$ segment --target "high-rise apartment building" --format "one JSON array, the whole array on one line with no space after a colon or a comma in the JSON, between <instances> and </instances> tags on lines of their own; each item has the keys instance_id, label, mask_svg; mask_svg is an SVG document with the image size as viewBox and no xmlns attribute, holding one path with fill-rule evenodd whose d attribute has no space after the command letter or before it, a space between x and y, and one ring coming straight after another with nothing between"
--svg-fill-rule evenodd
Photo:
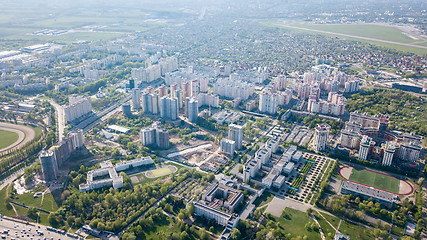
<instances>
[{"instance_id":1,"label":"high-rise apartment building","mask_svg":"<svg viewBox=\"0 0 427 240\"><path fill-rule=\"evenodd\" d=\"M193 123L196 123L197 121L199 111L198 108L198 101L193 97L189 98L186 98L186 114L189 121Z\"/></svg>"},{"instance_id":2,"label":"high-rise apartment building","mask_svg":"<svg viewBox=\"0 0 427 240\"><path fill-rule=\"evenodd\" d=\"M230 124L229 127L228 137L229 139L234 141L235 143L235 148L236 150L240 150L242 148L243 134L243 126L238 125L234 124Z\"/></svg>"},{"instance_id":3,"label":"high-rise apartment building","mask_svg":"<svg viewBox=\"0 0 427 240\"><path fill-rule=\"evenodd\" d=\"M92 108L90 100L90 98L79 96L70 96L69 99L69 105L65 106L63 106L65 117L66 122L71 122L91 112L92 112Z\"/></svg>"},{"instance_id":4,"label":"high-rise apartment building","mask_svg":"<svg viewBox=\"0 0 427 240\"><path fill-rule=\"evenodd\" d=\"M277 113L278 101L278 94L274 93L270 93L264 92L259 95L260 100L259 103L259 111L265 113L273 114Z\"/></svg>"},{"instance_id":5,"label":"high-rise apartment building","mask_svg":"<svg viewBox=\"0 0 427 240\"><path fill-rule=\"evenodd\" d=\"M139 110L141 107L141 92L139 88L136 88L132 89L132 106L134 110Z\"/></svg>"},{"instance_id":6,"label":"high-rise apartment building","mask_svg":"<svg viewBox=\"0 0 427 240\"><path fill-rule=\"evenodd\" d=\"M160 117L165 118L167 118L171 120L176 120L178 117L178 99L176 98L172 98L164 96L165 97L160 98L159 104L160 110Z\"/></svg>"},{"instance_id":7,"label":"high-rise apartment building","mask_svg":"<svg viewBox=\"0 0 427 240\"><path fill-rule=\"evenodd\" d=\"M228 154L232 157L234 156L235 147L235 143L234 141L229 139L223 138L220 143L221 149L222 152Z\"/></svg>"},{"instance_id":8,"label":"high-rise apartment building","mask_svg":"<svg viewBox=\"0 0 427 240\"><path fill-rule=\"evenodd\" d=\"M375 145L375 143L372 139L371 137L364 135L366 136L362 136L362 140L361 140L359 149L358 158L362 160L367 160L372 153Z\"/></svg>"},{"instance_id":9,"label":"high-rise apartment building","mask_svg":"<svg viewBox=\"0 0 427 240\"><path fill-rule=\"evenodd\" d=\"M42 151L39 156L41 164L42 176L45 181L55 180L58 176L58 166L54 152L55 151L46 150L48 151Z\"/></svg>"},{"instance_id":10,"label":"high-rise apartment building","mask_svg":"<svg viewBox=\"0 0 427 240\"><path fill-rule=\"evenodd\" d=\"M142 128L140 132L141 132L141 139L142 145L147 146L154 146L154 145L162 149L166 149L169 148L169 134L168 130L164 129L161 128L160 122L154 122L151 127Z\"/></svg>"},{"instance_id":11,"label":"high-rise apartment building","mask_svg":"<svg viewBox=\"0 0 427 240\"><path fill-rule=\"evenodd\" d=\"M390 166L392 163L395 156L396 151L397 147L396 148L396 143L394 142L389 141L382 145L383 151L383 156L382 165L386 166Z\"/></svg>"},{"instance_id":12,"label":"high-rise apartment building","mask_svg":"<svg viewBox=\"0 0 427 240\"><path fill-rule=\"evenodd\" d=\"M325 123L321 123L320 125L319 123L315 129L314 140L314 144L316 151L324 151L326 148L328 140L329 135L330 125L329 125Z\"/></svg>"}]
</instances>

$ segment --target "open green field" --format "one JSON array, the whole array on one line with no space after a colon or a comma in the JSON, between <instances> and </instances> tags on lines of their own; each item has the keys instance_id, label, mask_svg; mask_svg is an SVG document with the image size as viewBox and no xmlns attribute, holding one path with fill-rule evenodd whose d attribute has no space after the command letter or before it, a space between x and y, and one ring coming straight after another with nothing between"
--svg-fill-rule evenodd
<instances>
[{"instance_id":1,"label":"open green field","mask_svg":"<svg viewBox=\"0 0 427 240\"><path fill-rule=\"evenodd\" d=\"M349 180L352 181L384 190L389 191L395 193L399 193L400 180L393 177L365 170L359 170L355 168L353 168Z\"/></svg>"},{"instance_id":2,"label":"open green field","mask_svg":"<svg viewBox=\"0 0 427 240\"><path fill-rule=\"evenodd\" d=\"M176 222L179 221L169 217L159 222L156 222L156 225L152 228L145 228L143 231L146 239L161 240L170 238L171 234L176 233L181 233L181 230ZM194 239L200 239L200 237L196 234L191 234L193 235L189 235L189 240Z\"/></svg>"},{"instance_id":3,"label":"open green field","mask_svg":"<svg viewBox=\"0 0 427 240\"><path fill-rule=\"evenodd\" d=\"M285 229L286 232L291 234L293 238L294 237L302 236L300 237L307 236L311 240L321 239L320 233L315 231L308 231L305 227L306 223L314 221L309 217L308 217L306 213L296 210L289 208L285 208L280 218L275 217L275 222Z\"/></svg>"},{"instance_id":4,"label":"open green field","mask_svg":"<svg viewBox=\"0 0 427 240\"><path fill-rule=\"evenodd\" d=\"M427 55L427 49L419 48L417 46L426 46L425 39L413 39L404 34L401 30L390 26L367 24L314 24L292 23L287 24L280 21L262 21L267 26L284 28L291 31L298 32L309 32L315 34L320 34L344 39L364 42L392 49L423 55ZM412 44L416 46L408 46L399 44L399 43L406 44ZM345 34L350 36L343 36L340 34ZM381 41L391 41L390 43ZM369 38L371 39L364 39Z\"/></svg>"},{"instance_id":5,"label":"open green field","mask_svg":"<svg viewBox=\"0 0 427 240\"><path fill-rule=\"evenodd\" d=\"M322 217L321 217L319 213L315 212L315 214L316 218L319 223L324 234L326 239L329 240L333 240L336 232L332 226Z\"/></svg>"},{"instance_id":6,"label":"open green field","mask_svg":"<svg viewBox=\"0 0 427 240\"><path fill-rule=\"evenodd\" d=\"M111 11L103 9L86 7L82 8L80 4L66 3L35 3L30 2L17 4L5 2L0 9L0 51L5 50L16 49L33 44L48 42L63 43L67 44L79 40L109 40L129 34L129 33L140 32L166 25L170 13L179 18L187 15L179 9L163 9L159 11L155 9L150 9L140 5L139 2L137 8L128 7L115 9L115 11ZM52 30L68 30L69 33L55 36L47 35L32 35L32 33L45 29ZM120 2L116 6L122 6Z\"/></svg>"},{"instance_id":7,"label":"open green field","mask_svg":"<svg viewBox=\"0 0 427 240\"><path fill-rule=\"evenodd\" d=\"M29 192L21 195L16 196L13 200L20 203L24 204L28 206L37 208L41 208L48 211L55 211L59 208L52 194L45 194L43 198L40 196L40 197L35 198L33 197L34 193L33 192ZM43 199L43 203L42 200L42 198Z\"/></svg>"},{"instance_id":8,"label":"open green field","mask_svg":"<svg viewBox=\"0 0 427 240\"><path fill-rule=\"evenodd\" d=\"M254 204L257 208L258 207L262 206L272 201L274 197L274 195L272 193L268 192L264 192L260 197L255 200Z\"/></svg>"},{"instance_id":9,"label":"open green field","mask_svg":"<svg viewBox=\"0 0 427 240\"><path fill-rule=\"evenodd\" d=\"M167 175L173 172L168 168L170 167L164 167L162 168L157 169L150 171L153 173L154 177L157 177Z\"/></svg>"},{"instance_id":10,"label":"open green field","mask_svg":"<svg viewBox=\"0 0 427 240\"><path fill-rule=\"evenodd\" d=\"M5 187L1 190L0 191L0 213L4 215L9 216L15 217L16 215L10 205L11 204L6 204L6 192L8 187L9 186Z\"/></svg>"},{"instance_id":11,"label":"open green field","mask_svg":"<svg viewBox=\"0 0 427 240\"><path fill-rule=\"evenodd\" d=\"M344 220L341 223L339 231L344 234L350 236L350 239L355 239L368 240L375 239L375 237L373 234L373 230L368 228L350 223Z\"/></svg>"},{"instance_id":12,"label":"open green field","mask_svg":"<svg viewBox=\"0 0 427 240\"><path fill-rule=\"evenodd\" d=\"M392 41L402 43L412 43L418 41L405 35L403 32L396 28L387 26L368 24L294 24L294 26L311 29L331 32L358 36L363 37L373 38L383 40Z\"/></svg>"},{"instance_id":13,"label":"open green field","mask_svg":"<svg viewBox=\"0 0 427 240\"><path fill-rule=\"evenodd\" d=\"M0 149L4 148L12 144L18 140L18 134L13 132L2 130L0 130Z\"/></svg>"}]
</instances>

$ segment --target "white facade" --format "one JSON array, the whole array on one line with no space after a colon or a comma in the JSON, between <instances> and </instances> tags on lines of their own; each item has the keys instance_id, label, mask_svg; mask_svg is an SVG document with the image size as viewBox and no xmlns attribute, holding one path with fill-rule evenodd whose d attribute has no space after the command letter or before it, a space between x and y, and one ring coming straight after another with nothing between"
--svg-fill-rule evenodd
<instances>
[{"instance_id":1,"label":"white facade","mask_svg":"<svg viewBox=\"0 0 427 240\"><path fill-rule=\"evenodd\" d=\"M146 128L141 129L141 141L143 146L147 146L155 144L156 135L155 134L155 129L150 127Z\"/></svg>"},{"instance_id":2,"label":"white facade","mask_svg":"<svg viewBox=\"0 0 427 240\"><path fill-rule=\"evenodd\" d=\"M259 111L264 113L275 114L277 113L278 101L279 95L277 94L268 93L262 92L264 93L261 93L259 97L260 97L259 106Z\"/></svg>"},{"instance_id":3,"label":"white facade","mask_svg":"<svg viewBox=\"0 0 427 240\"><path fill-rule=\"evenodd\" d=\"M84 192L92 190L106 186L111 186L114 188L121 188L123 184L123 177L118 175L117 171L123 171L128 169L132 167L138 167L143 165L147 165L154 164L153 160L149 157L144 157L128 161L124 161L117 163L114 168L110 161L105 161L100 163L100 168L88 172L87 177L87 182L84 184L80 184L79 187L80 192ZM108 178L98 179L100 180L94 180L94 178L106 175L108 175Z\"/></svg>"},{"instance_id":4,"label":"white facade","mask_svg":"<svg viewBox=\"0 0 427 240\"><path fill-rule=\"evenodd\" d=\"M360 141L360 146L359 151L358 158L362 160L367 160L370 152L370 150L375 144L369 136L363 136L361 142Z\"/></svg>"},{"instance_id":5,"label":"white facade","mask_svg":"<svg viewBox=\"0 0 427 240\"><path fill-rule=\"evenodd\" d=\"M392 164L394 157L394 155L396 151L396 143L394 142L388 142L383 145L384 150L384 154L382 162L382 165L386 166L390 166Z\"/></svg>"},{"instance_id":6,"label":"white facade","mask_svg":"<svg viewBox=\"0 0 427 240\"><path fill-rule=\"evenodd\" d=\"M199 107L204 106L208 106L216 108L220 107L219 106L219 96L217 95L206 93L199 93L197 97Z\"/></svg>"},{"instance_id":7,"label":"white facade","mask_svg":"<svg viewBox=\"0 0 427 240\"><path fill-rule=\"evenodd\" d=\"M141 92L139 88L136 88L132 89L132 106L134 110L139 110L141 107Z\"/></svg>"},{"instance_id":8,"label":"white facade","mask_svg":"<svg viewBox=\"0 0 427 240\"><path fill-rule=\"evenodd\" d=\"M313 140L316 151L324 151L326 148L328 140L330 127L329 125L325 123L320 123L322 124L318 124L318 125L315 129L314 139Z\"/></svg>"},{"instance_id":9,"label":"white facade","mask_svg":"<svg viewBox=\"0 0 427 240\"><path fill-rule=\"evenodd\" d=\"M342 130L341 131L340 140L340 144L345 147L352 149L356 149L359 147L360 141L360 136L357 132L349 131L344 129Z\"/></svg>"},{"instance_id":10,"label":"white facade","mask_svg":"<svg viewBox=\"0 0 427 240\"><path fill-rule=\"evenodd\" d=\"M235 143L235 148L236 150L240 150L242 148L243 134L243 126L238 125L234 124L230 124L229 127L228 137L229 139L234 141Z\"/></svg>"},{"instance_id":11,"label":"white facade","mask_svg":"<svg viewBox=\"0 0 427 240\"><path fill-rule=\"evenodd\" d=\"M160 116L163 118L167 118L172 120L176 120L178 117L178 99L176 98L172 98L164 96L165 97L160 98L159 104L160 112Z\"/></svg>"},{"instance_id":12,"label":"white facade","mask_svg":"<svg viewBox=\"0 0 427 240\"><path fill-rule=\"evenodd\" d=\"M187 98L186 101L186 111L187 117L190 122L195 123L197 122L199 110L198 107L198 101L193 97L191 98Z\"/></svg>"},{"instance_id":13,"label":"white facade","mask_svg":"<svg viewBox=\"0 0 427 240\"><path fill-rule=\"evenodd\" d=\"M86 114L92 112L92 108L91 103L89 98L82 97L80 96L74 97L70 96L69 99L69 105L67 106L63 106L64 111L65 115L65 118L67 122L71 122L81 117Z\"/></svg>"},{"instance_id":14,"label":"white facade","mask_svg":"<svg viewBox=\"0 0 427 240\"><path fill-rule=\"evenodd\" d=\"M234 155L235 147L235 142L232 140L227 139L223 138L220 143L221 147L221 151L224 153L228 154L232 156Z\"/></svg>"},{"instance_id":15,"label":"white facade","mask_svg":"<svg viewBox=\"0 0 427 240\"><path fill-rule=\"evenodd\" d=\"M420 153L422 149L421 146L416 145L411 143L403 143L405 144L401 144L399 148L399 159L406 161L413 162L414 162L418 161Z\"/></svg>"},{"instance_id":16,"label":"white facade","mask_svg":"<svg viewBox=\"0 0 427 240\"><path fill-rule=\"evenodd\" d=\"M242 98L240 99L245 100L247 99L254 93L255 87L253 84L245 82L239 81L231 81L227 79L219 79L213 86L213 93L224 97L236 99L234 98Z\"/></svg>"}]
</instances>

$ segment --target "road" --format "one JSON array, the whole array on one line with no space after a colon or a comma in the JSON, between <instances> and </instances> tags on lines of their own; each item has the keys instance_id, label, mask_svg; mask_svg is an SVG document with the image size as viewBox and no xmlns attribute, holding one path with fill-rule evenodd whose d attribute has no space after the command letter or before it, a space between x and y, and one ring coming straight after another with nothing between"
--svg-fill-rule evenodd
<instances>
[{"instance_id":1,"label":"road","mask_svg":"<svg viewBox=\"0 0 427 240\"><path fill-rule=\"evenodd\" d=\"M338 33L334 32L325 31L321 30L317 30L306 28L299 27L287 25L282 25L282 26L295 29L308 31L321 33L334 35L338 36L355 38L360 39L371 41L381 42L385 43L398 45L412 47L416 48L427 49L427 46L423 46L406 43L394 42L395 41L384 40L373 38L359 36L347 34Z\"/></svg>"},{"instance_id":2,"label":"road","mask_svg":"<svg viewBox=\"0 0 427 240\"><path fill-rule=\"evenodd\" d=\"M119 101L118 102L95 114L90 121L85 120L81 123L72 129L83 129L84 133L91 129L94 125L100 122L104 121L120 110L121 105L131 99L131 95L127 95L127 96L123 98Z\"/></svg>"},{"instance_id":3,"label":"road","mask_svg":"<svg viewBox=\"0 0 427 240\"><path fill-rule=\"evenodd\" d=\"M60 105L56 103L52 100L49 100L50 104L54 106L57 117L57 121L58 137L60 143L62 141L64 136L65 122L65 114L63 109Z\"/></svg>"},{"instance_id":4,"label":"road","mask_svg":"<svg viewBox=\"0 0 427 240\"><path fill-rule=\"evenodd\" d=\"M59 240L60 239L64 240L79 239L76 237L72 237L67 234L71 233L64 233L64 234L57 232L47 230L46 226L41 225L33 223L26 224L24 221L4 216L0 220L0 230L2 231L1 235L3 235L7 238L4 239L44 239L42 238ZM4 230L10 230L7 234L3 233ZM41 232L42 234L41 236L37 231Z\"/></svg>"},{"instance_id":5,"label":"road","mask_svg":"<svg viewBox=\"0 0 427 240\"><path fill-rule=\"evenodd\" d=\"M34 139L34 138L36 134L34 130L31 127L9 123L1 122L0 125L0 130L3 130L13 132L17 134L18 134L18 139L12 144L2 149L0 149L0 153L13 148L15 149L26 144L28 142Z\"/></svg>"}]
</instances>

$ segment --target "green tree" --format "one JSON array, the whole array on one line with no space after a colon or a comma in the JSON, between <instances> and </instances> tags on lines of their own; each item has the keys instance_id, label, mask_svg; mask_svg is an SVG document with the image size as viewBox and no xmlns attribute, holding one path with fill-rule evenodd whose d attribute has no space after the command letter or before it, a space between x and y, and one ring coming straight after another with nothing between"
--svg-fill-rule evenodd
<instances>
[{"instance_id":1,"label":"green tree","mask_svg":"<svg viewBox=\"0 0 427 240\"><path fill-rule=\"evenodd\" d=\"M241 232L236 228L234 228L231 233L231 235L230 235L233 240L240 240L241 236Z\"/></svg>"},{"instance_id":2,"label":"green tree","mask_svg":"<svg viewBox=\"0 0 427 240\"><path fill-rule=\"evenodd\" d=\"M205 229L203 227L200 231L200 234L199 235L201 240L208 240L209 236L209 235Z\"/></svg>"},{"instance_id":3,"label":"green tree","mask_svg":"<svg viewBox=\"0 0 427 240\"><path fill-rule=\"evenodd\" d=\"M184 232L181 232L180 236L180 240L189 240L190 238L189 234L187 232L183 231Z\"/></svg>"},{"instance_id":4,"label":"green tree","mask_svg":"<svg viewBox=\"0 0 427 240\"><path fill-rule=\"evenodd\" d=\"M188 216L192 216L194 214L195 208L193 202L191 202L188 207L187 212L188 210Z\"/></svg>"}]
</instances>

